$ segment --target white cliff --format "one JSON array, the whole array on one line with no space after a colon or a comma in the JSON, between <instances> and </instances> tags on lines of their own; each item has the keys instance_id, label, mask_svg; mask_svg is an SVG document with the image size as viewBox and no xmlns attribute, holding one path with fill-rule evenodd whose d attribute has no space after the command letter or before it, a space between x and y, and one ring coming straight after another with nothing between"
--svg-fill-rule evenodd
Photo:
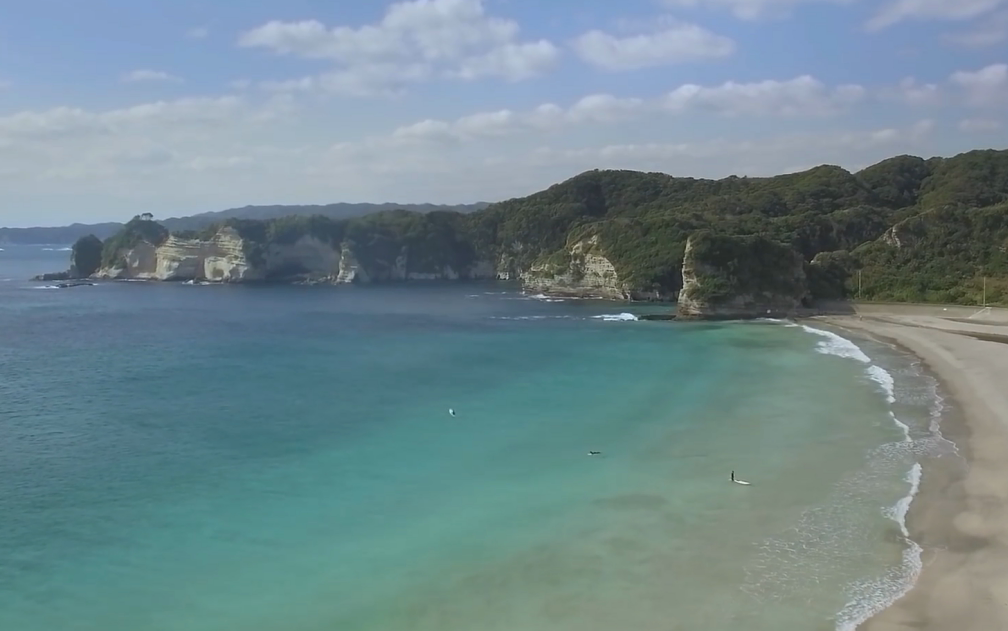
<instances>
[{"instance_id":1,"label":"white cliff","mask_svg":"<svg viewBox=\"0 0 1008 631\"><path fill-rule=\"evenodd\" d=\"M540 292L548 294L609 299L630 299L630 293L624 286L613 264L600 251L597 235L588 239L576 242L568 248L566 265L545 261L533 264L529 269L521 273L520 277L526 290Z\"/></svg>"}]
</instances>

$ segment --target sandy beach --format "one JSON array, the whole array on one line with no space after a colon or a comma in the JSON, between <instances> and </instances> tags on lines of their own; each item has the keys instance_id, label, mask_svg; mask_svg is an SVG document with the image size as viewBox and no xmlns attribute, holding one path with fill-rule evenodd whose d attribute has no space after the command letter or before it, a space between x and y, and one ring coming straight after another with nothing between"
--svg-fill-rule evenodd
<instances>
[{"instance_id":1,"label":"sandy beach","mask_svg":"<svg viewBox=\"0 0 1008 631\"><path fill-rule=\"evenodd\" d=\"M945 392L952 397L952 418L943 419L943 430L956 444L968 463L967 470L936 465L925 468L918 497L912 505L907 521L911 537L923 547L923 569L916 586L895 604L858 628L868 631L922 630L963 631L992 631L1008 629L1008 310L904 305L858 305L856 315L815 318L822 322L897 345L917 355L942 383Z\"/></svg>"}]
</instances>

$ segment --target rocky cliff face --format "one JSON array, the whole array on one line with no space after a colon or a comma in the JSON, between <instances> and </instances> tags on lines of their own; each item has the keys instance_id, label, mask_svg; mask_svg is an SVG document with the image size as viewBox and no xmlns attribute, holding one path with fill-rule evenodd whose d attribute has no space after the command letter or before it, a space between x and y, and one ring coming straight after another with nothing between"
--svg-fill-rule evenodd
<instances>
[{"instance_id":1,"label":"rocky cliff face","mask_svg":"<svg viewBox=\"0 0 1008 631\"><path fill-rule=\"evenodd\" d=\"M802 256L788 246L760 237L736 237L699 233L689 238L686 245L682 270L683 286L678 298L677 315L684 318L723 319L766 317L781 317L791 315L808 300L808 289Z\"/></svg>"},{"instance_id":2,"label":"rocky cliff face","mask_svg":"<svg viewBox=\"0 0 1008 631\"><path fill-rule=\"evenodd\" d=\"M419 280L492 279L498 277L493 264L487 261L478 261L468 269L456 270L447 264L425 269L412 269L408 249L404 247L394 261L370 260L361 256L348 244L336 246L309 235L302 236L292 243L257 244L248 242L232 227L221 228L211 239L186 239L173 235L158 247L144 241L122 253L122 262L116 266L100 269L95 276L108 279L139 279L171 281L249 282L260 281L298 281L314 283L359 284L388 281Z\"/></svg>"},{"instance_id":3,"label":"rocky cliff face","mask_svg":"<svg viewBox=\"0 0 1008 631\"><path fill-rule=\"evenodd\" d=\"M188 239L171 236L159 247L144 241L123 253L122 263L113 267L102 268L95 274L101 278L119 279L180 280L200 280L222 282L239 282L264 279L265 270L251 262L245 252L243 239L232 228L222 228L210 240Z\"/></svg>"},{"instance_id":4,"label":"rocky cliff face","mask_svg":"<svg viewBox=\"0 0 1008 631\"><path fill-rule=\"evenodd\" d=\"M598 236L572 244L563 255L535 263L519 275L526 291L540 292L550 295L608 299L630 299L629 292L625 289L613 264L598 251Z\"/></svg>"},{"instance_id":5,"label":"rocky cliff face","mask_svg":"<svg viewBox=\"0 0 1008 631\"><path fill-rule=\"evenodd\" d=\"M645 291L633 287L622 279L611 261L606 257L599 244L598 235L572 244L565 252L534 264L519 275L525 290L550 295L602 299L666 301L675 298L659 291Z\"/></svg>"}]
</instances>

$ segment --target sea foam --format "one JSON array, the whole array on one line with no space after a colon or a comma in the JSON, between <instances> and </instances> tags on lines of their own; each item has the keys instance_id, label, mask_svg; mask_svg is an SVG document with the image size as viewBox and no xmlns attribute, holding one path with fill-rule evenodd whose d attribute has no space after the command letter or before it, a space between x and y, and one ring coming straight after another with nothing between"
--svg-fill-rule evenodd
<instances>
[{"instance_id":1,"label":"sea foam","mask_svg":"<svg viewBox=\"0 0 1008 631\"><path fill-rule=\"evenodd\" d=\"M638 317L630 313L624 312L617 314L605 314L593 316L593 319L599 319L605 321L637 321Z\"/></svg>"},{"instance_id":2,"label":"sea foam","mask_svg":"<svg viewBox=\"0 0 1008 631\"><path fill-rule=\"evenodd\" d=\"M865 621L887 608L910 590L916 581L922 567L921 557L922 547L910 538L905 519L911 504L918 491L922 470L920 462L914 462L905 479L911 485L907 495L899 499L893 506L883 510L883 514L898 524L907 546L903 551L901 564L889 569L885 575L853 584L849 590L851 599L838 614L836 626L837 631L853 631ZM835 333L803 325L805 331L825 338L817 344L817 350L822 353L851 359L867 364L866 373L870 379L880 385L890 406L896 402L895 380L890 372L873 362L854 342ZM936 434L943 402L934 389L935 401L931 411L931 433ZM899 420L891 409L888 416L904 432L903 444L913 446L913 440L909 426Z\"/></svg>"}]
</instances>

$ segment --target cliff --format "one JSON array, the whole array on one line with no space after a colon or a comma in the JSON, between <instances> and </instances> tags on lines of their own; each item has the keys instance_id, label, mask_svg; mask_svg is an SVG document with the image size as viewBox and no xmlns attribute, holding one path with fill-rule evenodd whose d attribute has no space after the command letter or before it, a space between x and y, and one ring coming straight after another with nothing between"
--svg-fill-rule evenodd
<instances>
[{"instance_id":1,"label":"cliff","mask_svg":"<svg viewBox=\"0 0 1008 631\"><path fill-rule=\"evenodd\" d=\"M224 226L198 234L172 234L158 244L147 240L121 239L104 253L105 260L111 263L98 270L96 277L107 279L140 279L166 281L201 281L231 283L264 281L343 284L414 280L452 280L496 277L493 266L482 260L455 269L453 260L427 260L412 256L409 244L394 242L359 244L349 239L335 244L324 235L285 233L281 235L257 234L256 226L238 224Z\"/></svg>"},{"instance_id":2,"label":"cliff","mask_svg":"<svg viewBox=\"0 0 1008 631\"><path fill-rule=\"evenodd\" d=\"M678 298L677 309L679 317L713 319L723 318L782 317L791 315L809 299L803 258L791 247L760 236L729 236L700 232L690 237L686 244L682 270L683 286Z\"/></svg>"},{"instance_id":3,"label":"cliff","mask_svg":"<svg viewBox=\"0 0 1008 631\"><path fill-rule=\"evenodd\" d=\"M926 160L900 155L855 173L828 164L802 172L766 178L731 177L711 180L620 170L591 170L528 196L499 202L472 213L387 211L343 220L319 216L293 216L261 220L229 219L206 230L171 234L157 222L135 218L104 244L101 269L104 275L166 279L201 278L225 282L280 281L355 283L440 279L494 278L520 280L530 292L614 299L675 300L684 291L683 310L750 313L763 303L771 309L787 310L788 296L797 297L797 264L793 260L764 261L744 247L730 255L767 270L779 269L789 284L781 289L735 270L721 295L703 296L720 281L704 277L704 270L729 270L729 260L706 251L697 259L704 232L759 237L798 253L806 276L806 298L847 298L860 288L865 299L976 302L983 282L996 289L987 300L1008 300L1008 271L1003 230L1008 210L1008 151L982 151Z\"/></svg>"}]
</instances>

